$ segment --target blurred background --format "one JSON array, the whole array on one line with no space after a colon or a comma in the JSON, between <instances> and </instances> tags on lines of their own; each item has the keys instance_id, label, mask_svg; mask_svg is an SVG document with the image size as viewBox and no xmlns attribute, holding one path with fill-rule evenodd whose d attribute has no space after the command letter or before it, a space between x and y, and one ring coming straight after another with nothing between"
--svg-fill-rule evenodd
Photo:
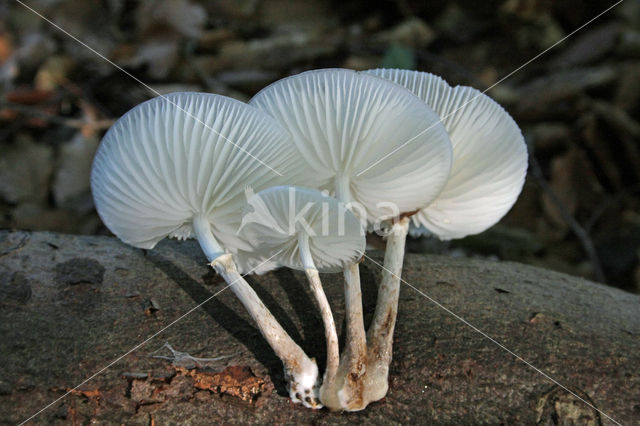
<instances>
[{"instance_id":1,"label":"blurred background","mask_svg":"<svg viewBox=\"0 0 640 426\"><path fill-rule=\"evenodd\" d=\"M420 1L404 0L373 2L363 1L227 0L207 1L185 0L25 0L25 3L160 93L179 91L207 91L247 100L258 90L278 78L310 69L329 67L360 69L391 67L424 70L443 76L451 85L462 84L484 90L616 2L613 1L498 0L483 2L452 0ZM567 40L491 89L488 94L502 104L522 129L530 149L531 160L526 185L516 205L499 224L483 234L447 243L425 238L409 241L409 251L512 260L591 278L633 292L640 292L640 0L626 0ZM109 234L95 212L89 186L91 159L104 132L125 111L154 95L143 86L15 1L0 2L0 229L29 229L81 234Z\"/></svg>"}]
</instances>

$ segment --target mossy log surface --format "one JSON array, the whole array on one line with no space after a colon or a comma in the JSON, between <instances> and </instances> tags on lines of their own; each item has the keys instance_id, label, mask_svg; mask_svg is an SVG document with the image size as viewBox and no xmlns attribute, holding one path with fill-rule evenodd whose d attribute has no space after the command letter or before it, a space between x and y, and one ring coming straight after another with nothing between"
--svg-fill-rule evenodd
<instances>
[{"instance_id":1,"label":"mossy log surface","mask_svg":"<svg viewBox=\"0 0 640 426\"><path fill-rule=\"evenodd\" d=\"M195 242L164 241L151 252L132 248L113 238L2 231L0 241L0 424L19 424L101 370L106 369L32 419L29 424L225 424L399 424L614 424L603 413L624 424L640 424L640 297L571 276L514 263L417 255L407 255L403 277L410 285L402 286L388 396L359 413L333 413L326 410L313 411L290 403L285 393L281 365L226 284L210 269ZM324 333L302 273L282 270L248 279L265 303L307 353L324 365ZM196 370L176 367L171 361L149 356L167 341L175 349L199 358L228 357L214 362L201 362ZM366 259L361 266L365 313L372 314L381 267ZM343 319L341 274L321 275L339 327ZM579 399L520 360L517 355L578 395ZM381 254L372 253L373 260L380 262Z\"/></svg>"}]
</instances>

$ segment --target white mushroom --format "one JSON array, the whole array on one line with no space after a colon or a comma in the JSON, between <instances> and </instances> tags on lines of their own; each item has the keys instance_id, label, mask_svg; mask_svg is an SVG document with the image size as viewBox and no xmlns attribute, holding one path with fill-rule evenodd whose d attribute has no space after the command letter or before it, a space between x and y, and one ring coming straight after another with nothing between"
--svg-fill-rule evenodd
<instances>
[{"instance_id":1,"label":"white mushroom","mask_svg":"<svg viewBox=\"0 0 640 426\"><path fill-rule=\"evenodd\" d=\"M295 150L287 132L270 117L249 105L222 96L197 93L176 93L148 101L132 109L116 122L105 135L94 160L91 177L91 184L97 211L108 228L123 241L136 247L150 249L167 236L196 237L211 265L229 284L257 324L263 335L283 362L292 398L299 394L304 405L319 408L317 401L318 370L316 365L289 336L238 272L229 250L251 247L236 235L245 201L244 188L249 185L261 189L283 182L279 172L295 183L303 169L303 161Z\"/></svg>"},{"instance_id":2,"label":"white mushroom","mask_svg":"<svg viewBox=\"0 0 640 426\"><path fill-rule=\"evenodd\" d=\"M525 142L518 126L501 106L478 90L463 86L451 87L441 78L430 73L392 69L376 69L367 72L401 84L419 97L440 116L453 145L453 163L450 176L444 189L432 203L412 216L414 225L425 231L445 240L462 237L481 232L498 222L514 204L523 186L527 168L527 154ZM391 360L393 325L389 328L388 313L397 311L399 285L404 253L404 245L409 223L406 218L395 223L389 236L385 255L383 276L374 318L368 332L370 351L386 354L377 367L381 373L388 370L388 364ZM387 382L386 376L378 378L379 384L371 388L382 389L382 382ZM418 141L412 141L409 149L414 149ZM424 124L430 123L431 117Z\"/></svg>"},{"instance_id":3,"label":"white mushroom","mask_svg":"<svg viewBox=\"0 0 640 426\"><path fill-rule=\"evenodd\" d=\"M322 390L326 388L325 384L334 382L338 370L339 358L338 338L331 309L320 280L319 272L336 272L360 259L364 253L365 243L364 232L358 220L344 205L334 198L326 196L316 190L293 187L272 187L256 194L248 200L248 204L244 214L240 234L254 246L254 250L262 257L271 258L282 266L305 271L314 297L321 313L325 331L327 354L327 361Z\"/></svg>"},{"instance_id":4,"label":"white mushroom","mask_svg":"<svg viewBox=\"0 0 640 426\"><path fill-rule=\"evenodd\" d=\"M411 212L425 207L436 197L444 186L449 173L452 153L449 139L436 114L421 100L401 86L371 75L340 69L328 69L307 72L280 80L259 92L249 103L270 114L290 132L296 145L309 164L310 171L319 179L319 189L329 189L360 218L372 224L382 217L390 219L404 212ZM345 268L345 302L347 313L347 339L341 362L342 379L332 391L333 397L325 398L330 392L323 390L323 402L331 408L353 411L363 409L370 401L364 397L364 384L367 367L367 352L364 328L358 266L353 263ZM413 140L411 148L403 151L402 145ZM389 202L396 206L395 210L389 208Z\"/></svg>"},{"instance_id":5,"label":"white mushroom","mask_svg":"<svg viewBox=\"0 0 640 426\"><path fill-rule=\"evenodd\" d=\"M417 226L422 225L433 234L444 240L461 238L482 232L497 223L512 207L523 187L528 161L526 145L519 127L508 113L495 101L478 90L465 86L452 87L441 78L430 73L395 69L376 69L368 72L401 84L419 97L440 116L451 140L453 148L453 162L450 175L445 187L432 204L412 216L413 223Z\"/></svg>"}]
</instances>

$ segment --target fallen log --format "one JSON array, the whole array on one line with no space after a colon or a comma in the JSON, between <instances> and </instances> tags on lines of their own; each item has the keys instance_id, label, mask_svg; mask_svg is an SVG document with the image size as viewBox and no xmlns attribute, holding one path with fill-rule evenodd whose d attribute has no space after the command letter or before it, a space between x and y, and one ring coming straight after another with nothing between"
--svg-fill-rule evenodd
<instances>
[{"instance_id":1,"label":"fallen log","mask_svg":"<svg viewBox=\"0 0 640 426\"><path fill-rule=\"evenodd\" d=\"M415 422L426 424L632 424L640 419L640 296L570 276L515 263L408 254L403 275L407 284L402 287L388 397L357 413L316 412L288 402L280 363L222 279L213 274L195 242L164 241L151 251L134 249L110 237L75 236L41 232L1 231L0 244L0 423L61 424L261 424L382 424ZM324 331L301 273L285 270L249 278L249 282L295 340L324 367ZM365 313L373 313L381 256L374 254L361 265ZM338 324L343 322L341 274L326 274L322 278ZM153 357L166 341L174 348L174 357Z\"/></svg>"}]
</instances>

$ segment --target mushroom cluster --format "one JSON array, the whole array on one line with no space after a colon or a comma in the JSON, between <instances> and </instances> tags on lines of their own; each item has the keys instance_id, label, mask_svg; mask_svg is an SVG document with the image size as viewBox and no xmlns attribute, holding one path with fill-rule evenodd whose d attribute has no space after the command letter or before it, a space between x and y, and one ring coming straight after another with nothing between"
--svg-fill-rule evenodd
<instances>
[{"instance_id":1,"label":"mushroom cluster","mask_svg":"<svg viewBox=\"0 0 640 426\"><path fill-rule=\"evenodd\" d=\"M452 87L439 77L423 72L381 69L362 72L340 69L313 70L277 81L261 91L247 104L214 94L179 93L158 97L139 105L120 118L106 134L94 159L91 184L97 211L108 228L125 243L150 250L164 237L196 238L212 267L228 282L282 362L291 400L312 408L328 407L333 410L358 411L386 395L406 235L410 232L424 232L445 240L481 232L496 223L512 207L523 185L528 157L521 132L509 115L489 97L469 87ZM324 324L328 364L321 378L316 364L283 329L241 274L270 271L280 266L304 270ZM374 318L365 332L358 263L364 254L366 231L384 232L388 240ZM318 273L343 271L346 315L346 343L340 352L335 322Z\"/></svg>"}]
</instances>

